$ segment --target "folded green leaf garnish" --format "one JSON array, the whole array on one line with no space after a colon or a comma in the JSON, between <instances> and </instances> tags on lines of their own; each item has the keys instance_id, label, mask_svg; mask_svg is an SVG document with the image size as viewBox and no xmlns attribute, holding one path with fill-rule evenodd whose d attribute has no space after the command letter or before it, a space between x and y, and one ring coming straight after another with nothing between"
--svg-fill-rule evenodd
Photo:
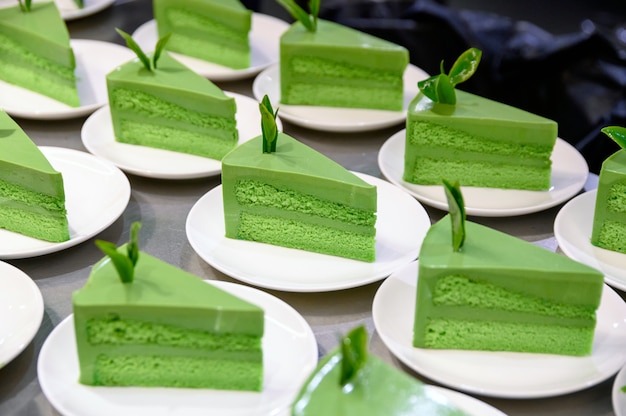
<instances>
[{"instance_id":1,"label":"folded green leaf garnish","mask_svg":"<svg viewBox=\"0 0 626 416\"><path fill-rule=\"evenodd\" d=\"M343 388L345 386L349 383L356 377L359 371L365 364L367 360L367 332L364 326L360 326L350 331L342 340L341 345L342 360L341 363L341 374L340 383Z\"/></svg>"},{"instance_id":2,"label":"folded green leaf garnish","mask_svg":"<svg viewBox=\"0 0 626 416\"><path fill-rule=\"evenodd\" d=\"M125 41L128 48L132 50L137 56L148 71L152 71L152 70L157 68L157 62L167 42L171 36L171 33L165 35L157 41L154 52L152 62L132 37L127 33L116 27L115 29Z\"/></svg>"},{"instance_id":3,"label":"folded green leaf garnish","mask_svg":"<svg viewBox=\"0 0 626 416\"><path fill-rule=\"evenodd\" d=\"M465 222L466 216L463 197L460 188L459 182L457 181L453 184L444 179L443 182L451 220L452 238L453 251L457 252L460 251L465 241Z\"/></svg>"},{"instance_id":4,"label":"folded green leaf garnish","mask_svg":"<svg viewBox=\"0 0 626 416\"><path fill-rule=\"evenodd\" d=\"M617 143L622 149L626 149L626 128L618 126L608 126L601 129L601 131Z\"/></svg>"},{"instance_id":5,"label":"folded green leaf garnish","mask_svg":"<svg viewBox=\"0 0 626 416\"><path fill-rule=\"evenodd\" d=\"M274 112L269 98L266 94L259 105L261 116L262 137L263 137L262 143L263 149L263 153L270 153L275 152L277 140L278 132L276 120L278 109Z\"/></svg>"},{"instance_id":6,"label":"folded green leaf garnish","mask_svg":"<svg viewBox=\"0 0 626 416\"><path fill-rule=\"evenodd\" d=\"M418 81L418 87L422 92L425 95L433 101L438 103L454 105L456 102L455 86L460 83L465 81L471 77L476 71L482 55L482 51L476 48L470 48L460 55L455 62L447 75L445 74L443 60L440 64L440 74L432 76L422 81Z\"/></svg>"},{"instance_id":7,"label":"folded green leaf garnish","mask_svg":"<svg viewBox=\"0 0 626 416\"><path fill-rule=\"evenodd\" d=\"M320 6L320 0L310 0L308 4L310 13L308 13L303 9L293 0L276 0L281 5L290 13L293 18L297 20L310 32L315 32L317 28L317 22Z\"/></svg>"},{"instance_id":8,"label":"folded green leaf garnish","mask_svg":"<svg viewBox=\"0 0 626 416\"><path fill-rule=\"evenodd\" d=\"M105 254L109 256L120 278L123 283L131 283L134 279L134 268L138 260L139 255L138 240L138 232L141 226L140 222L135 222L131 225L129 241L126 254L119 252L117 246L111 242L100 240L95 241L96 246L102 250Z\"/></svg>"},{"instance_id":9,"label":"folded green leaf garnish","mask_svg":"<svg viewBox=\"0 0 626 416\"><path fill-rule=\"evenodd\" d=\"M23 0L18 0L19 5L22 12L30 12L31 10L31 8L32 0L24 0L24 2L21 1Z\"/></svg>"}]
</instances>

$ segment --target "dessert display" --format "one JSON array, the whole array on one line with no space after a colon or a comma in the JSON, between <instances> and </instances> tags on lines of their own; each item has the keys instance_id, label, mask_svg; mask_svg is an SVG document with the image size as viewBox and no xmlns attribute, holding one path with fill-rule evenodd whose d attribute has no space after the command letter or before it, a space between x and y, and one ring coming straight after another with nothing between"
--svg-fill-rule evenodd
<instances>
[{"instance_id":1,"label":"dessert display","mask_svg":"<svg viewBox=\"0 0 626 416\"><path fill-rule=\"evenodd\" d=\"M51 242L62 242L70 239L65 202L65 192L62 174L53 168L41 151L10 116L0 109L0 228Z\"/></svg>"},{"instance_id":2,"label":"dessert display","mask_svg":"<svg viewBox=\"0 0 626 416\"><path fill-rule=\"evenodd\" d=\"M129 47L138 54L138 59L132 60L110 72L106 78L111 114L115 138L119 142L157 148L196 155L219 160L238 143L238 134L235 117L236 105L234 98L228 96L218 87L210 81L195 73L162 50L168 40L168 36L160 39L152 56L148 57L127 34L119 31L126 40Z\"/></svg>"},{"instance_id":3,"label":"dessert display","mask_svg":"<svg viewBox=\"0 0 626 416\"><path fill-rule=\"evenodd\" d=\"M444 180L450 213L432 226L427 233L419 255L419 263L413 345L419 348L530 352L580 356L591 354L596 319L595 312L599 305L603 286L603 275L595 269L522 240L481 225L465 220L462 198L457 182L454 186Z\"/></svg>"},{"instance_id":4,"label":"dessert display","mask_svg":"<svg viewBox=\"0 0 626 416\"><path fill-rule=\"evenodd\" d=\"M437 392L425 389L425 385L374 356L367 353L367 332L362 325L354 329L342 338L340 346L329 353L321 360L316 369L303 386L292 407L292 416L316 416L320 415L331 416L378 416L411 415L458 416L467 414Z\"/></svg>"},{"instance_id":5,"label":"dessert display","mask_svg":"<svg viewBox=\"0 0 626 416\"><path fill-rule=\"evenodd\" d=\"M263 364L262 339L264 331L264 313L262 309L201 280L197 277L139 250L137 244L138 223L133 223L129 243L118 248L111 243L98 240L97 244L107 255L94 266L85 285L72 295L76 339L80 369L80 384L100 386L154 386L261 391L263 379Z\"/></svg>"},{"instance_id":6,"label":"dessert display","mask_svg":"<svg viewBox=\"0 0 626 416\"><path fill-rule=\"evenodd\" d=\"M262 117L262 135L240 145L222 159L222 180L226 237L266 243L371 262L375 260L375 246L377 199L376 187L367 183L332 160L287 135L276 131L275 114L266 95L260 105Z\"/></svg>"},{"instance_id":7,"label":"dessert display","mask_svg":"<svg viewBox=\"0 0 626 416\"><path fill-rule=\"evenodd\" d=\"M591 241L594 246L626 254L626 150L626 127L611 126L601 129L604 133L620 145L621 149L610 156L603 162L600 173L597 191Z\"/></svg>"},{"instance_id":8,"label":"dessert display","mask_svg":"<svg viewBox=\"0 0 626 416\"><path fill-rule=\"evenodd\" d=\"M8 83L36 92L73 107L80 107L80 101L77 90L75 73L76 63L67 28L54 2L33 3L29 1L12 7L0 8L0 79Z\"/></svg>"},{"instance_id":9,"label":"dessert display","mask_svg":"<svg viewBox=\"0 0 626 416\"><path fill-rule=\"evenodd\" d=\"M403 110L403 74L409 62L409 52L403 47L339 24L317 18L319 7L319 1L312 1L309 15L292 0L279 1L297 20L280 38L280 100L282 104L297 105L360 108L399 111Z\"/></svg>"},{"instance_id":10,"label":"dessert display","mask_svg":"<svg viewBox=\"0 0 626 416\"><path fill-rule=\"evenodd\" d=\"M251 29L252 13L238 0L154 0L153 5L158 34L161 38L171 33L172 37L167 46L168 50L225 66L235 69L243 69L250 66L250 54L249 33Z\"/></svg>"},{"instance_id":11,"label":"dessert display","mask_svg":"<svg viewBox=\"0 0 626 416\"><path fill-rule=\"evenodd\" d=\"M537 190L547 190L550 186L551 164L550 158L557 138L557 123L543 117L469 93L455 89L455 85L468 79L475 71L480 61L481 51L472 47L460 56L446 75L442 69L441 73L418 83L420 91L410 104L406 124L406 134L403 178L406 182L423 185L440 185L443 178L460 181L461 185L510 189Z\"/></svg>"}]
</instances>

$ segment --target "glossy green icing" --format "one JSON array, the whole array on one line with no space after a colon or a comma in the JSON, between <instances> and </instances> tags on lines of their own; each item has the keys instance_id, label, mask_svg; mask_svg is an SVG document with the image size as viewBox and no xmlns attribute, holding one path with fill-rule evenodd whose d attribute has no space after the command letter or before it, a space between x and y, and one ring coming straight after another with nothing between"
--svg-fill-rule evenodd
<instances>
[{"instance_id":1,"label":"glossy green icing","mask_svg":"<svg viewBox=\"0 0 626 416\"><path fill-rule=\"evenodd\" d=\"M342 354L337 348L321 360L317 368L305 383L292 405L292 416L401 416L418 415L441 416L458 416L466 414L436 391L427 389L421 382L394 368L374 356L368 356L364 366L359 371L355 379L342 389L340 382Z\"/></svg>"},{"instance_id":2,"label":"glossy green icing","mask_svg":"<svg viewBox=\"0 0 626 416\"><path fill-rule=\"evenodd\" d=\"M604 161L600 172L596 198L591 241L593 245L607 249L626 253L626 240L624 239L626 231L626 202L624 198L626 191L626 150L619 150Z\"/></svg>"},{"instance_id":3,"label":"glossy green icing","mask_svg":"<svg viewBox=\"0 0 626 416\"><path fill-rule=\"evenodd\" d=\"M455 253L452 247L450 218L446 216L431 227L426 236L419 255L419 272L414 329L414 346L425 346L424 329L431 319L451 320L460 322L501 324L558 325L565 327L590 327L592 337L595 320L593 313L599 304L603 285L603 276L597 270L514 237L472 222L466 222L466 241L461 251ZM467 279L467 284L458 286L464 295L471 297L472 286L481 285L478 294L471 299L462 301L443 301L437 298L441 292L438 287L442 280L451 278ZM463 297L452 290L447 296Z\"/></svg>"},{"instance_id":4,"label":"glossy green icing","mask_svg":"<svg viewBox=\"0 0 626 416\"><path fill-rule=\"evenodd\" d=\"M35 54L63 66L74 68L75 64L74 54L69 44L70 37L66 25L53 1L46 3L33 3L30 12L22 12L19 6L0 9L0 33L16 40Z\"/></svg>"},{"instance_id":5,"label":"glossy green icing","mask_svg":"<svg viewBox=\"0 0 626 416\"><path fill-rule=\"evenodd\" d=\"M228 363L242 360L252 362L258 380L262 356L260 340L264 331L264 313L261 308L201 280L197 277L162 261L141 251L135 269L135 277L132 283L122 283L110 259L106 257L94 266L84 287L74 292L72 299L77 343L81 372L81 382L88 384L98 384L98 356L107 355L122 357L127 361L134 357L144 357L152 362L173 363L178 362L197 361L197 365L208 366L217 378L223 377L219 371L228 372L232 366ZM127 369L114 369L103 369L108 374L130 374ZM155 370L145 381L136 382L140 385L159 385L149 378L159 373ZM166 385L171 385L166 375L163 379ZM118 385L128 385L122 379Z\"/></svg>"}]
</instances>

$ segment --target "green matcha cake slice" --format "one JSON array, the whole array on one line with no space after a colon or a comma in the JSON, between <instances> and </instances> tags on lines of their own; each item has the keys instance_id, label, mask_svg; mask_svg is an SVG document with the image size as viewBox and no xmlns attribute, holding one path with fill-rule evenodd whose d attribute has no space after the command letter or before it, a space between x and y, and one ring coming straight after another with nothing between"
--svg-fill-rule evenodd
<instances>
[{"instance_id":1,"label":"green matcha cake slice","mask_svg":"<svg viewBox=\"0 0 626 416\"><path fill-rule=\"evenodd\" d=\"M280 74L281 104L377 109L382 110L403 111L403 74L409 62L408 51L403 47L336 23L319 19L315 31L308 30L300 21L295 23L280 37Z\"/></svg>"},{"instance_id":2,"label":"green matcha cake slice","mask_svg":"<svg viewBox=\"0 0 626 416\"><path fill-rule=\"evenodd\" d=\"M414 331L414 346L422 348L533 352L581 356L590 354L594 335L596 310L599 305L603 284L603 275L596 270L565 257L506 234L469 221L465 223L466 235L465 243L459 251L454 251L451 243L452 227L450 217L446 216L431 227L427 233L420 252Z\"/></svg>"},{"instance_id":3,"label":"green matcha cake slice","mask_svg":"<svg viewBox=\"0 0 626 416\"><path fill-rule=\"evenodd\" d=\"M376 187L367 183L332 160L285 134L278 133L275 152L263 153L263 137L259 136L238 146L222 160L222 180L226 237L254 241L372 262L375 258L375 228L377 204Z\"/></svg>"},{"instance_id":4,"label":"green matcha cake slice","mask_svg":"<svg viewBox=\"0 0 626 416\"><path fill-rule=\"evenodd\" d=\"M238 143L238 134L235 117L236 105L234 98L228 96L218 87L210 81L197 74L164 52L159 56L157 68L147 69L140 59L134 59L110 72L106 78L110 108L115 138L118 142L157 148L196 155L219 160Z\"/></svg>"},{"instance_id":5,"label":"green matcha cake slice","mask_svg":"<svg viewBox=\"0 0 626 416\"><path fill-rule=\"evenodd\" d=\"M258 391L262 390L263 374L262 338L264 331L264 313L262 309L201 280L197 277L140 251L134 269L134 279L130 282L122 282L110 257L106 257L94 266L84 287L75 292L72 297L76 338L80 368L80 382L87 385L106 386L129 386L203 388ZM127 246L121 246L118 252L123 253Z\"/></svg>"},{"instance_id":6,"label":"green matcha cake slice","mask_svg":"<svg viewBox=\"0 0 626 416\"><path fill-rule=\"evenodd\" d=\"M249 68L251 62L249 36L252 23L252 12L245 7L239 0L154 0L153 5L158 34L160 38L171 32L172 37L167 46L168 50L218 64L235 69Z\"/></svg>"},{"instance_id":7,"label":"green matcha cake slice","mask_svg":"<svg viewBox=\"0 0 626 416\"><path fill-rule=\"evenodd\" d=\"M441 394L408 375L394 368L380 359L366 352L365 330L360 327L353 330L342 339L342 345L332 351L323 358L305 383L292 406L292 416L399 416L406 415L451 416L461 416L466 414Z\"/></svg>"},{"instance_id":8,"label":"green matcha cake slice","mask_svg":"<svg viewBox=\"0 0 626 416\"><path fill-rule=\"evenodd\" d=\"M54 242L66 241L70 239L65 206L65 194L62 174L54 169L39 149L16 123L4 111L0 110L0 228L19 233L39 239Z\"/></svg>"},{"instance_id":9,"label":"green matcha cake slice","mask_svg":"<svg viewBox=\"0 0 626 416\"><path fill-rule=\"evenodd\" d=\"M18 6L0 9L0 79L6 82L49 97L73 107L78 107L80 102L76 85L75 68L75 57L71 48L68 30L54 2L46 3L33 3L29 11L24 11Z\"/></svg>"},{"instance_id":10,"label":"green matcha cake slice","mask_svg":"<svg viewBox=\"0 0 626 416\"><path fill-rule=\"evenodd\" d=\"M592 230L591 243L598 247L626 254L626 150L622 147L626 146L626 128L611 126L601 130L621 145L622 149L610 156L603 162L599 176Z\"/></svg>"}]
</instances>

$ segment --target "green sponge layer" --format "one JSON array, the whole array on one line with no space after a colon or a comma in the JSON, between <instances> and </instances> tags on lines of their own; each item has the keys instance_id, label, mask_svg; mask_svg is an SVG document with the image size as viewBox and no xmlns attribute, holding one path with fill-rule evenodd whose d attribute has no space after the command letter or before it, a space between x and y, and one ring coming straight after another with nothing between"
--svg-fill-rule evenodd
<instances>
[{"instance_id":1,"label":"green sponge layer","mask_svg":"<svg viewBox=\"0 0 626 416\"><path fill-rule=\"evenodd\" d=\"M69 240L68 222L64 212L42 213L4 205L0 203L0 228L26 235L46 241L57 242L61 242Z\"/></svg>"}]
</instances>

